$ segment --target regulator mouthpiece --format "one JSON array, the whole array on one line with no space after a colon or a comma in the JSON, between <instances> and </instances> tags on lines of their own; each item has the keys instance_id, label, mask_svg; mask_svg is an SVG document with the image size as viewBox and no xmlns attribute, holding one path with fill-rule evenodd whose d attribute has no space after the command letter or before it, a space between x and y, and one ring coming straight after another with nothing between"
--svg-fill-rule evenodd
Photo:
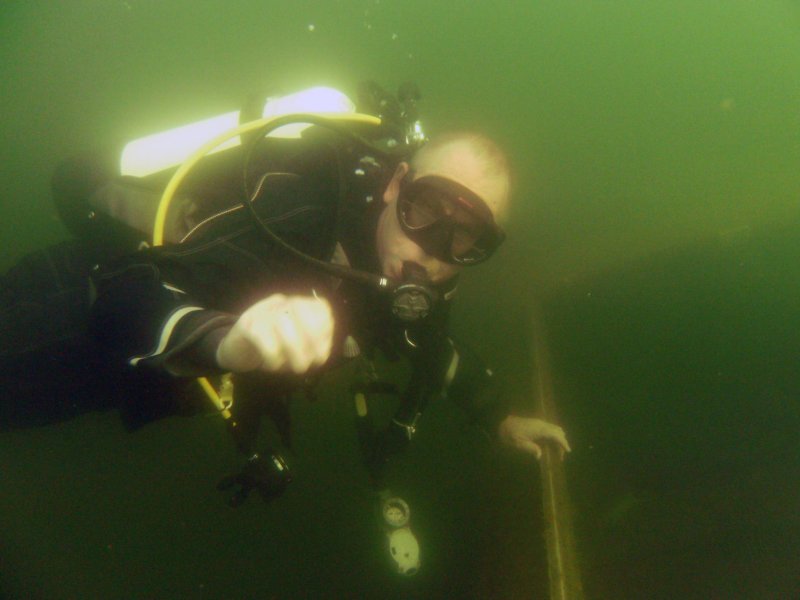
<instances>
[{"instance_id":1,"label":"regulator mouthpiece","mask_svg":"<svg viewBox=\"0 0 800 600\"><path fill-rule=\"evenodd\" d=\"M411 322L427 317L432 310L437 296L435 291L428 287L426 280L426 272L423 267L415 263L407 261L403 263L403 283L397 286L393 292L392 309L393 314L402 321Z\"/></svg>"}]
</instances>

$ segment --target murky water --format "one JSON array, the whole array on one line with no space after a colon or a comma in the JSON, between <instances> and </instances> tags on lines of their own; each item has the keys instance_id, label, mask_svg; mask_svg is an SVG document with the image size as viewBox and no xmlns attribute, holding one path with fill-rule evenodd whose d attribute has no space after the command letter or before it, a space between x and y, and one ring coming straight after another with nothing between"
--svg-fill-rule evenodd
<instances>
[{"instance_id":1,"label":"murky water","mask_svg":"<svg viewBox=\"0 0 800 600\"><path fill-rule=\"evenodd\" d=\"M478 129L495 137L509 150L515 167L515 213L507 244L495 260L465 276L454 325L526 397L530 373L529 313L534 297L545 307L560 412L575 449L566 466L576 513L576 533L587 598L792 598L800 594L800 450L800 380L797 374L800 211L800 9L795 1L544 2L250 1L9 0L0 7L1 184L0 265L5 269L28 252L66 237L49 199L48 179L59 160L76 153L237 108L252 93L327 84L351 91L360 80L375 79L390 89L411 78L423 89L423 118L430 134L456 127ZM417 444L396 476L412 505L423 545L423 569L415 580L399 580L388 572L372 500L358 462L346 382L334 378L319 403L296 405L296 480L285 496L267 507L253 500L234 512L222 503L214 483L240 462L217 419L168 419L129 436L112 413L86 416L59 426L0 434L0 592L9 598L531 598L546 594L538 470L532 461L487 447L449 404L430 408Z\"/></svg>"}]
</instances>

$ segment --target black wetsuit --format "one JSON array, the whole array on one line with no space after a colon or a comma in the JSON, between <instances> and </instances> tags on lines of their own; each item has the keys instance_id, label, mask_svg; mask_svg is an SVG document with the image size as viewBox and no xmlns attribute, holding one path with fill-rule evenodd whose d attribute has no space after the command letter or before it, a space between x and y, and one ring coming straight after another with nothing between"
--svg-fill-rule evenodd
<instances>
[{"instance_id":1,"label":"black wetsuit","mask_svg":"<svg viewBox=\"0 0 800 600\"><path fill-rule=\"evenodd\" d=\"M193 376L219 374L213 358L217 344L244 309L273 293L319 295L331 300L337 327L331 366L341 359L342 340L350 334L368 354L376 349L407 356L413 368L395 424L411 423L429 400L446 391L491 437L507 409L495 391L490 373L468 349L455 345L446 332L453 281L438 290L445 298L430 317L412 326L392 317L387 296L355 283L339 281L276 245L257 229L242 207L217 212L193 230L182 244L145 249L94 264L99 244L77 242L42 251L3 276L0 351L3 387L13 392L13 407L5 397L0 426L31 425L68 417L86 410L121 404L130 427L186 407L186 398L197 395ZM270 177L254 207L279 237L306 254L328 262L339 241L353 267L377 273L379 268L375 247L375 227L383 204L380 189L350 194L342 204L339 184L342 150L335 161L328 149L297 152L268 169L293 174ZM283 396L308 378L260 373L240 376L242 393ZM236 185L205 186L211 197L237 198ZM116 179L94 187L94 193L108 193L108 188L127 184ZM203 184L195 184L192 191L203 196ZM41 379L50 370L54 377Z\"/></svg>"}]
</instances>

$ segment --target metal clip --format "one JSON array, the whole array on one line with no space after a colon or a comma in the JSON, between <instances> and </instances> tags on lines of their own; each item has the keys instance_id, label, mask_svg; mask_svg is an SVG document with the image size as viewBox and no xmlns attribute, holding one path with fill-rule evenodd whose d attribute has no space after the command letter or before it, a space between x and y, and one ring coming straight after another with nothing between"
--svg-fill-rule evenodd
<instances>
[{"instance_id":1,"label":"metal clip","mask_svg":"<svg viewBox=\"0 0 800 600\"><path fill-rule=\"evenodd\" d=\"M416 428L417 422L421 415L421 413L417 412L412 420L411 424L407 424L395 419L391 420L394 424L404 429L405 429L407 438L410 441L416 433Z\"/></svg>"},{"instance_id":2,"label":"metal clip","mask_svg":"<svg viewBox=\"0 0 800 600\"><path fill-rule=\"evenodd\" d=\"M231 373L227 373L222 376L219 394L222 408L219 410L223 411L228 410L232 407L234 399L233 395L234 393L234 387Z\"/></svg>"}]
</instances>

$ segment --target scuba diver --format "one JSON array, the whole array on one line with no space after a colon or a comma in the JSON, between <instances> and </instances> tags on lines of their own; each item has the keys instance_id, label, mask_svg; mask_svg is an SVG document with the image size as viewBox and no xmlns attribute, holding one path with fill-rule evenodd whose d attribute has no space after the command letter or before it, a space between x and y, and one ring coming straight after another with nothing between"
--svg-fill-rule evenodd
<instances>
[{"instance_id":1,"label":"scuba diver","mask_svg":"<svg viewBox=\"0 0 800 600\"><path fill-rule=\"evenodd\" d=\"M281 451L257 446L261 418L271 418L287 447L291 442L288 402L294 392L312 390L324 371L351 360L361 362L352 389L364 462L380 498L391 544L403 545L405 558L396 560L399 572L410 574L418 568L418 546L408 528L408 503L390 494L384 476L386 464L412 441L427 403L442 396L454 400L488 437L539 457L542 442L570 451L563 429L540 419L510 414L508 402L492 372L467 346L454 340L446 327L460 272L491 257L503 241L510 201L508 164L497 144L479 133L457 132L426 139L418 122L416 86L405 83L395 97L370 82L359 91L359 112L379 117L379 125L292 112L240 132L240 144L202 159L197 169L167 167L140 175L121 174L105 160L76 159L60 165L52 181L58 212L76 238L26 257L0 280L0 376L8 401L0 409L0 428L32 426L72 417L88 410L118 407L130 430L168 414L198 412L196 376L217 405L246 460L242 471L220 481L220 489L233 491L229 503L237 506L254 490L266 500L279 496L293 476ZM410 375L403 388L380 379L374 366L377 355L408 360ZM390 422L378 428L368 407L371 398L387 393L399 396L399 408ZM309 125L299 136L279 137L279 129L298 123ZM155 220L159 235L149 239Z\"/></svg>"}]
</instances>

